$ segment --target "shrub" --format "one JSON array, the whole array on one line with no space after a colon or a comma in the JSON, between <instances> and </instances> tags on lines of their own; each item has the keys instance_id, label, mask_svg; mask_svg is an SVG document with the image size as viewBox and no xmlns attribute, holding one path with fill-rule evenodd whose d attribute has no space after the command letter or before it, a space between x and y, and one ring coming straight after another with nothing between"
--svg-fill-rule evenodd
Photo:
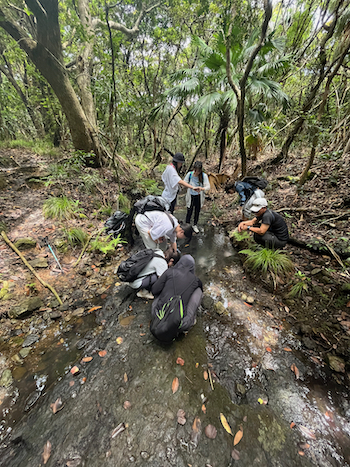
<instances>
[{"instance_id":1,"label":"shrub","mask_svg":"<svg viewBox=\"0 0 350 467\"><path fill-rule=\"evenodd\" d=\"M288 256L280 250L273 250L265 248L261 248L254 251L250 249L241 250L240 253L248 256L245 262L246 266L254 271L258 271L266 276L270 274L273 280L274 288L276 288L278 279L283 277L293 270L294 266L292 262Z\"/></svg>"},{"instance_id":2,"label":"shrub","mask_svg":"<svg viewBox=\"0 0 350 467\"><path fill-rule=\"evenodd\" d=\"M88 238L88 234L83 230L79 228L73 228L69 229L63 229L64 236L69 244L73 247L73 246L77 245L81 245L81 246L85 244Z\"/></svg>"},{"instance_id":3,"label":"shrub","mask_svg":"<svg viewBox=\"0 0 350 467\"><path fill-rule=\"evenodd\" d=\"M65 196L61 197L52 197L45 201L43 206L43 210L45 217L52 218L65 219L69 219L75 217L80 210L81 212L81 208L78 208L79 201L77 199L76 201L69 199Z\"/></svg>"}]
</instances>

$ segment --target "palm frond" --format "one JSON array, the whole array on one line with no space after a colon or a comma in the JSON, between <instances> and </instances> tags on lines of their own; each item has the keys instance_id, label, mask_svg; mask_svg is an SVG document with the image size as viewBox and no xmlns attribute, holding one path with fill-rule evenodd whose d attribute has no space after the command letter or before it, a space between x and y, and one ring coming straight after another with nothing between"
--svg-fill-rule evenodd
<instances>
[{"instance_id":1,"label":"palm frond","mask_svg":"<svg viewBox=\"0 0 350 467\"><path fill-rule=\"evenodd\" d=\"M167 101L165 100L162 102L154 108L152 109L149 115L149 121L152 123L160 119L164 119L168 118L173 110L173 106Z\"/></svg>"},{"instance_id":2,"label":"palm frond","mask_svg":"<svg viewBox=\"0 0 350 467\"><path fill-rule=\"evenodd\" d=\"M169 76L170 83L175 83L183 80L186 79L195 77L198 73L198 69L196 68L190 68L179 70L178 70L173 73Z\"/></svg>"},{"instance_id":3,"label":"palm frond","mask_svg":"<svg viewBox=\"0 0 350 467\"><path fill-rule=\"evenodd\" d=\"M247 87L252 94L260 94L267 99L272 99L276 101L281 104L284 108L288 107L290 102L289 98L286 93L282 90L281 86L277 83L264 77L258 77L252 74L249 78Z\"/></svg>"},{"instance_id":4,"label":"palm frond","mask_svg":"<svg viewBox=\"0 0 350 467\"><path fill-rule=\"evenodd\" d=\"M257 75L266 76L276 75L279 71L285 70L289 68L291 64L291 56L289 55L280 58L276 60L270 61L260 66L255 72Z\"/></svg>"},{"instance_id":5,"label":"palm frond","mask_svg":"<svg viewBox=\"0 0 350 467\"><path fill-rule=\"evenodd\" d=\"M183 98L186 97L197 94L199 92L200 88L200 83L197 77L194 77L189 79L178 84L166 92L166 96L171 99Z\"/></svg>"},{"instance_id":6,"label":"palm frond","mask_svg":"<svg viewBox=\"0 0 350 467\"><path fill-rule=\"evenodd\" d=\"M216 111L222 102L222 93L216 91L211 93L210 93L203 96L192 106L188 113L187 118L197 120L204 119L212 112Z\"/></svg>"}]
</instances>

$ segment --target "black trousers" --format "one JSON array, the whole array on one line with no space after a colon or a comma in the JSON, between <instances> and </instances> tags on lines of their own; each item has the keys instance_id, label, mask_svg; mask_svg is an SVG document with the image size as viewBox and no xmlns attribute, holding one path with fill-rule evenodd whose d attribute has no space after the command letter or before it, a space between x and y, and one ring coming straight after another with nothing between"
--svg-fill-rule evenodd
<instances>
[{"instance_id":1,"label":"black trousers","mask_svg":"<svg viewBox=\"0 0 350 467\"><path fill-rule=\"evenodd\" d=\"M186 222L186 223L190 223L191 218L192 216L193 210L194 208L194 225L197 225L201 208L201 196L199 195L191 195L191 203L190 208L187 209Z\"/></svg>"},{"instance_id":2,"label":"black trousers","mask_svg":"<svg viewBox=\"0 0 350 467\"><path fill-rule=\"evenodd\" d=\"M174 211L177 201L177 194L176 196L172 202L171 201L169 211L172 215L174 212Z\"/></svg>"},{"instance_id":3,"label":"black trousers","mask_svg":"<svg viewBox=\"0 0 350 467\"><path fill-rule=\"evenodd\" d=\"M265 248L274 249L283 249L287 243L287 241L283 241L278 239L274 234L268 231L263 235L259 235L255 233L254 234L254 238L255 242L265 247Z\"/></svg>"}]
</instances>

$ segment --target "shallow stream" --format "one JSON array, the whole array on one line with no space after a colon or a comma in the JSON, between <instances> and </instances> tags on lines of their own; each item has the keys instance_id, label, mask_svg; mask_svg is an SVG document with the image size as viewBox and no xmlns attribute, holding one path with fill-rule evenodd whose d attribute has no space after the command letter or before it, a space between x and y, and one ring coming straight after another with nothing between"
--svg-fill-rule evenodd
<instances>
[{"instance_id":1,"label":"shallow stream","mask_svg":"<svg viewBox=\"0 0 350 467\"><path fill-rule=\"evenodd\" d=\"M276 466L350 466L350 407L348 389L340 384L326 366L310 353L305 353L281 317L288 312L274 297L253 284L245 276L237 254L222 231L209 220L190 244L181 246L182 252L192 254L196 260L196 272L203 281L205 295L194 328L168 347L160 346L149 333L150 303L140 299L124 284L117 282L101 309L86 316L74 318L47 331L47 337L39 342L27 360L13 372L14 382L1 406L2 429L0 451L0 465L8 467L28 467L41 465L50 453L46 466L119 466L177 467ZM61 397L62 408L54 414L51 405ZM217 430L215 439L207 438L208 424ZM255 299L252 306L242 300L242 293ZM80 372L73 377L70 370L76 364ZM178 423L178 412L181 408L185 412L180 419L183 424ZM82 357L92 357L91 361L83 363ZM178 356L184 361L183 365L177 363ZM46 445L46 456L42 457Z\"/></svg>"}]
</instances>

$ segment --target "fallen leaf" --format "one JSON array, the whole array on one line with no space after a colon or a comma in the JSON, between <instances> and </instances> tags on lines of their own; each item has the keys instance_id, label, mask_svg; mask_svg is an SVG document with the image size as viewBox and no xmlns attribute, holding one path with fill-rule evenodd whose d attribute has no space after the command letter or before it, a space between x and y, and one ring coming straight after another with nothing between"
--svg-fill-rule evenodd
<instances>
[{"instance_id":1,"label":"fallen leaf","mask_svg":"<svg viewBox=\"0 0 350 467\"><path fill-rule=\"evenodd\" d=\"M72 375L77 375L80 371L78 367L77 366L73 366L70 371Z\"/></svg>"},{"instance_id":2,"label":"fallen leaf","mask_svg":"<svg viewBox=\"0 0 350 467\"><path fill-rule=\"evenodd\" d=\"M226 431L233 436L231 429L229 425L225 416L221 413L220 414L220 419L223 426Z\"/></svg>"},{"instance_id":3,"label":"fallen leaf","mask_svg":"<svg viewBox=\"0 0 350 467\"><path fill-rule=\"evenodd\" d=\"M296 377L296 379L299 379L300 376L299 371L295 364L294 363L291 365L291 369L294 373Z\"/></svg>"},{"instance_id":4,"label":"fallen leaf","mask_svg":"<svg viewBox=\"0 0 350 467\"><path fill-rule=\"evenodd\" d=\"M309 449L310 448L310 444L306 443L303 443L299 446L303 449Z\"/></svg>"},{"instance_id":5,"label":"fallen leaf","mask_svg":"<svg viewBox=\"0 0 350 467\"><path fill-rule=\"evenodd\" d=\"M197 416L196 416L193 423L192 428L192 430L196 433L198 433L200 429L201 421L200 423L200 418Z\"/></svg>"},{"instance_id":6,"label":"fallen leaf","mask_svg":"<svg viewBox=\"0 0 350 467\"><path fill-rule=\"evenodd\" d=\"M247 416L244 416L243 418L243 422L247 422Z\"/></svg>"},{"instance_id":7,"label":"fallen leaf","mask_svg":"<svg viewBox=\"0 0 350 467\"><path fill-rule=\"evenodd\" d=\"M268 352L272 352L272 349L270 347L266 347L266 351Z\"/></svg>"},{"instance_id":8,"label":"fallen leaf","mask_svg":"<svg viewBox=\"0 0 350 467\"><path fill-rule=\"evenodd\" d=\"M111 438L113 439L118 435L125 430L126 426L124 423L120 423L112 432L111 434Z\"/></svg>"},{"instance_id":9,"label":"fallen leaf","mask_svg":"<svg viewBox=\"0 0 350 467\"><path fill-rule=\"evenodd\" d=\"M100 357L105 357L107 355L107 351L105 350L101 350L103 351L99 351L98 354Z\"/></svg>"},{"instance_id":10,"label":"fallen leaf","mask_svg":"<svg viewBox=\"0 0 350 467\"><path fill-rule=\"evenodd\" d=\"M184 425L186 423L185 412L183 409L179 409L177 413L177 421L180 425Z\"/></svg>"},{"instance_id":11,"label":"fallen leaf","mask_svg":"<svg viewBox=\"0 0 350 467\"><path fill-rule=\"evenodd\" d=\"M70 381L69 384L70 387L74 386L75 382L74 381Z\"/></svg>"},{"instance_id":12,"label":"fallen leaf","mask_svg":"<svg viewBox=\"0 0 350 467\"><path fill-rule=\"evenodd\" d=\"M315 440L316 438L315 434L309 429L308 428L301 425L298 426L300 430L303 434L311 439Z\"/></svg>"},{"instance_id":13,"label":"fallen leaf","mask_svg":"<svg viewBox=\"0 0 350 467\"><path fill-rule=\"evenodd\" d=\"M203 404L201 408L203 413L206 414L206 406Z\"/></svg>"},{"instance_id":14,"label":"fallen leaf","mask_svg":"<svg viewBox=\"0 0 350 467\"><path fill-rule=\"evenodd\" d=\"M50 404L50 408L52 409L54 415L56 413L63 408L63 404L61 398L59 397L54 403Z\"/></svg>"},{"instance_id":15,"label":"fallen leaf","mask_svg":"<svg viewBox=\"0 0 350 467\"><path fill-rule=\"evenodd\" d=\"M282 349L288 352L291 352L293 350L288 347L284 347L286 348Z\"/></svg>"},{"instance_id":16,"label":"fallen leaf","mask_svg":"<svg viewBox=\"0 0 350 467\"><path fill-rule=\"evenodd\" d=\"M246 302L244 302L245 305L249 307L252 307L252 305L251 305Z\"/></svg>"},{"instance_id":17,"label":"fallen leaf","mask_svg":"<svg viewBox=\"0 0 350 467\"><path fill-rule=\"evenodd\" d=\"M178 364L182 366L184 366L184 362L185 363L183 359L180 357L178 357L176 361L176 364Z\"/></svg>"},{"instance_id":18,"label":"fallen leaf","mask_svg":"<svg viewBox=\"0 0 350 467\"><path fill-rule=\"evenodd\" d=\"M235 460L239 460L240 458L240 454L238 450L234 449L233 449L231 453L231 457Z\"/></svg>"},{"instance_id":19,"label":"fallen leaf","mask_svg":"<svg viewBox=\"0 0 350 467\"><path fill-rule=\"evenodd\" d=\"M243 431L241 428L236 434L234 438L234 446L236 446L241 440L243 436Z\"/></svg>"},{"instance_id":20,"label":"fallen leaf","mask_svg":"<svg viewBox=\"0 0 350 467\"><path fill-rule=\"evenodd\" d=\"M107 294L102 294L101 297L102 301L103 300L107 298Z\"/></svg>"},{"instance_id":21,"label":"fallen leaf","mask_svg":"<svg viewBox=\"0 0 350 467\"><path fill-rule=\"evenodd\" d=\"M172 392L174 395L177 391L179 387L179 381L177 377L176 376L173 380L172 385Z\"/></svg>"},{"instance_id":22,"label":"fallen leaf","mask_svg":"<svg viewBox=\"0 0 350 467\"><path fill-rule=\"evenodd\" d=\"M350 305L350 300L346 305L346 307L348 307L349 309Z\"/></svg>"},{"instance_id":23,"label":"fallen leaf","mask_svg":"<svg viewBox=\"0 0 350 467\"><path fill-rule=\"evenodd\" d=\"M291 429L295 427L296 424L293 422L292 423L291 421L290 426Z\"/></svg>"},{"instance_id":24,"label":"fallen leaf","mask_svg":"<svg viewBox=\"0 0 350 467\"><path fill-rule=\"evenodd\" d=\"M128 377L126 373L125 372L123 377L125 384L128 380Z\"/></svg>"},{"instance_id":25,"label":"fallen leaf","mask_svg":"<svg viewBox=\"0 0 350 467\"><path fill-rule=\"evenodd\" d=\"M140 336L145 336L147 334L144 333L140 333Z\"/></svg>"},{"instance_id":26,"label":"fallen leaf","mask_svg":"<svg viewBox=\"0 0 350 467\"><path fill-rule=\"evenodd\" d=\"M96 267L93 263L91 266L92 269L95 269Z\"/></svg>"},{"instance_id":27,"label":"fallen leaf","mask_svg":"<svg viewBox=\"0 0 350 467\"><path fill-rule=\"evenodd\" d=\"M84 376L81 380L81 384L84 384L86 382L87 378L85 377Z\"/></svg>"},{"instance_id":28,"label":"fallen leaf","mask_svg":"<svg viewBox=\"0 0 350 467\"><path fill-rule=\"evenodd\" d=\"M135 319L136 315L131 315L120 319L119 322L121 326L127 326Z\"/></svg>"},{"instance_id":29,"label":"fallen leaf","mask_svg":"<svg viewBox=\"0 0 350 467\"><path fill-rule=\"evenodd\" d=\"M118 337L116 340L117 344L119 345L123 342L123 338L122 337Z\"/></svg>"},{"instance_id":30,"label":"fallen leaf","mask_svg":"<svg viewBox=\"0 0 350 467\"><path fill-rule=\"evenodd\" d=\"M102 306L97 306L93 307L87 311L87 313L91 313L96 310L102 308Z\"/></svg>"},{"instance_id":31,"label":"fallen leaf","mask_svg":"<svg viewBox=\"0 0 350 467\"><path fill-rule=\"evenodd\" d=\"M78 456L74 458L67 461L66 462L66 466L69 467L79 467L77 466L81 465L81 458Z\"/></svg>"},{"instance_id":32,"label":"fallen leaf","mask_svg":"<svg viewBox=\"0 0 350 467\"><path fill-rule=\"evenodd\" d=\"M210 439L215 439L217 435L217 431L215 427L212 425L210 424L206 426L204 430L206 436Z\"/></svg>"},{"instance_id":33,"label":"fallen leaf","mask_svg":"<svg viewBox=\"0 0 350 467\"><path fill-rule=\"evenodd\" d=\"M42 456L44 465L45 464L46 464L50 457L51 453L51 442L49 441L47 441L44 447L44 450Z\"/></svg>"},{"instance_id":34,"label":"fallen leaf","mask_svg":"<svg viewBox=\"0 0 350 467\"><path fill-rule=\"evenodd\" d=\"M203 372L203 376L206 381L208 378L208 373L206 370Z\"/></svg>"},{"instance_id":35,"label":"fallen leaf","mask_svg":"<svg viewBox=\"0 0 350 467\"><path fill-rule=\"evenodd\" d=\"M61 345L62 344L64 343L64 339L62 337L60 340Z\"/></svg>"},{"instance_id":36,"label":"fallen leaf","mask_svg":"<svg viewBox=\"0 0 350 467\"><path fill-rule=\"evenodd\" d=\"M124 409L125 409L127 410L131 408L131 403L129 401L125 401L123 405Z\"/></svg>"},{"instance_id":37,"label":"fallen leaf","mask_svg":"<svg viewBox=\"0 0 350 467\"><path fill-rule=\"evenodd\" d=\"M117 287L121 285L120 282L116 282L115 285Z\"/></svg>"},{"instance_id":38,"label":"fallen leaf","mask_svg":"<svg viewBox=\"0 0 350 467\"><path fill-rule=\"evenodd\" d=\"M304 456L305 454L303 451L299 450L298 453L300 456Z\"/></svg>"},{"instance_id":39,"label":"fallen leaf","mask_svg":"<svg viewBox=\"0 0 350 467\"><path fill-rule=\"evenodd\" d=\"M90 356L88 357L84 357L81 361L81 363L85 363L89 362L94 358Z\"/></svg>"}]
</instances>

